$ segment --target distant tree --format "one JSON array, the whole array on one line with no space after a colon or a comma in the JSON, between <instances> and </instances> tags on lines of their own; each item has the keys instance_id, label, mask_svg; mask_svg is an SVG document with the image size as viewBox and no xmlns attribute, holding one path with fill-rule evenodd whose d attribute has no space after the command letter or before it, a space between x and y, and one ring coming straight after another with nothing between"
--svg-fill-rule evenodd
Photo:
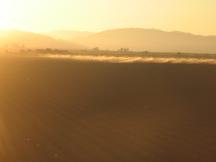
<instances>
[{"instance_id":1,"label":"distant tree","mask_svg":"<svg viewBox=\"0 0 216 162\"><path fill-rule=\"evenodd\" d=\"M99 47L96 47L91 50L93 51L100 51Z\"/></svg>"},{"instance_id":2,"label":"distant tree","mask_svg":"<svg viewBox=\"0 0 216 162\"><path fill-rule=\"evenodd\" d=\"M177 56L180 56L178 57L182 56L182 53L181 52L177 52Z\"/></svg>"},{"instance_id":3,"label":"distant tree","mask_svg":"<svg viewBox=\"0 0 216 162\"><path fill-rule=\"evenodd\" d=\"M129 48L121 48L120 47L119 52L125 53L129 52Z\"/></svg>"}]
</instances>

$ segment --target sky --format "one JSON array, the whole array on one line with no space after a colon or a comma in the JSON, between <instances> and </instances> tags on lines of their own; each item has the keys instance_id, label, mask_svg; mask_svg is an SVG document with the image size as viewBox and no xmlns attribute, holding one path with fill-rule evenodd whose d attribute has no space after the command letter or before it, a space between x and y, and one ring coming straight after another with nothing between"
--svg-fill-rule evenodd
<instances>
[{"instance_id":1,"label":"sky","mask_svg":"<svg viewBox=\"0 0 216 162\"><path fill-rule=\"evenodd\" d=\"M133 28L151 28L169 31L177 30L178 31L188 32L205 35L216 35L216 1L214 0L0 0L0 29L6 28L42 32L46 31L63 30L99 31L100 31L112 28L126 28L124 27Z\"/></svg>"}]
</instances>

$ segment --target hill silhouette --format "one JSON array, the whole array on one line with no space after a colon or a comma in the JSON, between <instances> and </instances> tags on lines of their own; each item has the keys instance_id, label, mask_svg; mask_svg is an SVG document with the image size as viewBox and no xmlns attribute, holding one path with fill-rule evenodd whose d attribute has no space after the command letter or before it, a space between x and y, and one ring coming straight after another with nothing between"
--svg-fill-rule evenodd
<instances>
[{"instance_id":1,"label":"hill silhouette","mask_svg":"<svg viewBox=\"0 0 216 162\"><path fill-rule=\"evenodd\" d=\"M76 43L70 42L68 41L55 39L51 37L41 34L34 33L15 30L4 30L0 31L0 47L3 48L13 47L15 48L18 46L22 46L28 48L33 48L31 49L38 48L49 48L68 49L79 49L84 48L83 46Z\"/></svg>"},{"instance_id":2,"label":"hill silhouette","mask_svg":"<svg viewBox=\"0 0 216 162\"><path fill-rule=\"evenodd\" d=\"M72 31L59 31L42 34L35 33L15 30L4 30L0 31L0 48L16 47L21 46L32 49L41 48L71 49L89 49L97 47L104 50L117 50L121 48L128 48L134 51L141 51L164 52L179 52L202 53L216 53L216 36L205 36L175 31L169 32L153 29L131 28L126 28L122 29L118 29L108 30L97 33L86 32Z\"/></svg>"},{"instance_id":3,"label":"hill silhouette","mask_svg":"<svg viewBox=\"0 0 216 162\"><path fill-rule=\"evenodd\" d=\"M127 28L123 29L116 29L104 31L90 36L81 40L81 43L85 44L92 48L93 47L99 47L103 49L115 50L121 48L129 48L132 50L141 51L146 50L160 52L175 52L210 53L216 53L216 36L206 36L196 35L188 33L179 32L175 31L171 32L167 32L159 30L152 29L132 28Z\"/></svg>"},{"instance_id":4,"label":"hill silhouette","mask_svg":"<svg viewBox=\"0 0 216 162\"><path fill-rule=\"evenodd\" d=\"M66 30L59 30L57 31L50 32L46 33L43 33L49 36L57 39L61 39L69 41L73 41L79 39L88 37L96 33L93 32L83 31Z\"/></svg>"}]
</instances>

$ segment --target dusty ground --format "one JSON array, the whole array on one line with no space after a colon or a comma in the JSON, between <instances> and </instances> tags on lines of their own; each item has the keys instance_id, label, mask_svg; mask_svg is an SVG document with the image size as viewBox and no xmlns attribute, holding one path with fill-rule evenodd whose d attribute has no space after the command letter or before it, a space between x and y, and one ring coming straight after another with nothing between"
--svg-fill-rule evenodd
<instances>
[{"instance_id":1,"label":"dusty ground","mask_svg":"<svg viewBox=\"0 0 216 162\"><path fill-rule=\"evenodd\" d=\"M6 58L0 57L0 161L5 162L146 162L211 162L216 161L216 116L216 65L157 64L143 63L125 64L83 62L41 58Z\"/></svg>"}]
</instances>

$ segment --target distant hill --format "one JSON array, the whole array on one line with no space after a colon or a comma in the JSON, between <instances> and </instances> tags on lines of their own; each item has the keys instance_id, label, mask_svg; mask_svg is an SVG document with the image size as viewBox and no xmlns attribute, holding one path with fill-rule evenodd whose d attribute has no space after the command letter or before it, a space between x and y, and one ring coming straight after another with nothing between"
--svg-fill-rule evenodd
<instances>
[{"instance_id":1,"label":"distant hill","mask_svg":"<svg viewBox=\"0 0 216 162\"><path fill-rule=\"evenodd\" d=\"M216 53L216 36L208 36L194 35L189 33L177 32L168 32L152 29L130 28L126 29L117 29L104 31L90 36L81 40L81 44L82 43L92 48L97 47L104 49L116 50L120 48L128 48L132 50L141 51L146 50L150 51L169 52L185 52L212 53Z\"/></svg>"},{"instance_id":2,"label":"distant hill","mask_svg":"<svg viewBox=\"0 0 216 162\"><path fill-rule=\"evenodd\" d=\"M84 31L80 31L66 30L58 30L60 31L56 31L45 33L47 35L57 39L61 39L69 41L73 41L79 39L85 38L90 36L96 33Z\"/></svg>"},{"instance_id":3,"label":"distant hill","mask_svg":"<svg viewBox=\"0 0 216 162\"><path fill-rule=\"evenodd\" d=\"M130 50L139 51L166 52L180 52L203 53L216 53L216 36L209 36L193 35L193 34L174 31L175 32L167 32L159 30L152 29L132 28L127 28L123 29L117 29L109 30L97 33L86 32L66 31L60 31L52 33L48 33L48 35L14 30L0 30L0 48L5 48L12 47L16 48L21 46L27 48L46 48L69 49L84 49L98 47L101 49L110 50L117 50L121 48L129 48Z\"/></svg>"},{"instance_id":4,"label":"distant hill","mask_svg":"<svg viewBox=\"0 0 216 162\"><path fill-rule=\"evenodd\" d=\"M18 31L14 30L2 31L4 30L0 31L0 47L3 48L11 47L22 46L26 48L49 48L68 49L81 49L85 47L78 44L63 40L58 40L51 37L45 35L28 32Z\"/></svg>"}]
</instances>

